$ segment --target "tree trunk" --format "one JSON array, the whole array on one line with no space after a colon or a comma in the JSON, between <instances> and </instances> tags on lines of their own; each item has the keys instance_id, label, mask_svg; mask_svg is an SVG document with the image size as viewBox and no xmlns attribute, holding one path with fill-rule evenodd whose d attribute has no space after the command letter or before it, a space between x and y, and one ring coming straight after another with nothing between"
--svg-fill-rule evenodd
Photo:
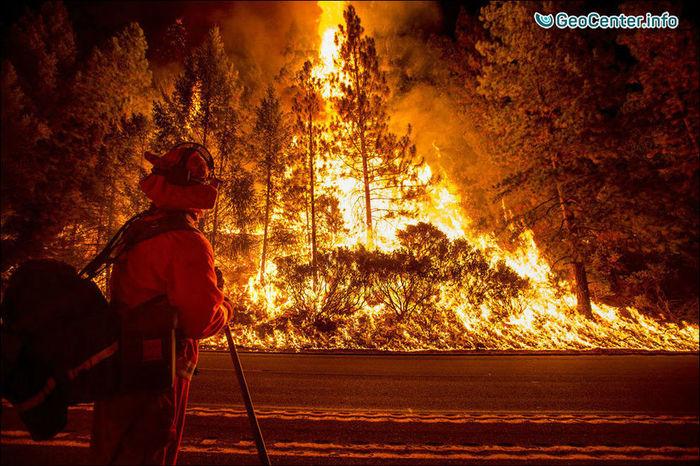
<instances>
[{"instance_id":1,"label":"tree trunk","mask_svg":"<svg viewBox=\"0 0 700 466\"><path fill-rule=\"evenodd\" d=\"M371 250L374 248L374 240L372 220L371 198L370 193L370 184L368 168L368 160L364 137L364 130L360 134L360 145L363 170L363 179L365 203L366 225L367 248Z\"/></svg>"},{"instance_id":2,"label":"tree trunk","mask_svg":"<svg viewBox=\"0 0 700 466\"><path fill-rule=\"evenodd\" d=\"M566 198L563 187L557 172L559 154L555 154L551 161L552 167L555 172L555 184L567 242L574 257L572 266L575 282L577 301L577 311L589 319L593 319L590 295L585 264L581 255L578 240L573 229L571 214L566 204Z\"/></svg>"},{"instance_id":3,"label":"tree trunk","mask_svg":"<svg viewBox=\"0 0 700 466\"><path fill-rule=\"evenodd\" d=\"M309 114L309 166L310 188L311 227L311 251L312 273L312 282L314 291L316 289L317 277L317 256L316 233L315 199L314 161L315 156L314 151L313 117Z\"/></svg>"},{"instance_id":4,"label":"tree trunk","mask_svg":"<svg viewBox=\"0 0 700 466\"><path fill-rule=\"evenodd\" d=\"M365 203L366 225L366 238L367 248L371 251L374 247L374 240L372 220L370 186L368 160L365 137L365 120L362 114L362 110L359 99L360 93L359 60L357 47L353 51L353 70L352 74L354 79L357 110L357 117L356 121L360 143L360 155L362 160L363 174L363 183Z\"/></svg>"},{"instance_id":5,"label":"tree trunk","mask_svg":"<svg viewBox=\"0 0 700 466\"><path fill-rule=\"evenodd\" d=\"M308 191L304 191L304 208L305 228L307 245L311 245L311 233L310 212L310 208L309 195Z\"/></svg>"},{"instance_id":6,"label":"tree trunk","mask_svg":"<svg viewBox=\"0 0 700 466\"><path fill-rule=\"evenodd\" d=\"M204 117L202 127L202 146L206 147L208 134L210 127L209 129L210 113L210 107L211 106L207 105L204 112Z\"/></svg>"},{"instance_id":7,"label":"tree trunk","mask_svg":"<svg viewBox=\"0 0 700 466\"><path fill-rule=\"evenodd\" d=\"M268 242L268 233L270 212L271 192L272 187L271 172L272 168L268 165L266 176L266 199L265 203L264 226L264 232L261 259L260 273L259 277L261 282L263 281L266 267L267 250Z\"/></svg>"},{"instance_id":8,"label":"tree trunk","mask_svg":"<svg viewBox=\"0 0 700 466\"><path fill-rule=\"evenodd\" d=\"M209 114L208 110L205 110L204 119L202 126L202 146L206 147L209 129ZM211 233L208 235L205 234L205 228L208 221L208 211L204 211L203 215L200 217L199 224L199 229L212 241Z\"/></svg>"},{"instance_id":9,"label":"tree trunk","mask_svg":"<svg viewBox=\"0 0 700 466\"><path fill-rule=\"evenodd\" d=\"M590 319L593 318L591 303L590 293L587 276L586 268L583 262L573 262L573 268L575 279L577 303L577 308L579 312Z\"/></svg>"}]
</instances>

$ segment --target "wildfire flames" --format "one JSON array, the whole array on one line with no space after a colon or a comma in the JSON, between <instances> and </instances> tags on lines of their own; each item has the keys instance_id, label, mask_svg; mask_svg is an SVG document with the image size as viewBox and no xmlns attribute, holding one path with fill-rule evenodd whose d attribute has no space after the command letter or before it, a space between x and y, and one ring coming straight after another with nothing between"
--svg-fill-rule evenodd
<instances>
[{"instance_id":1,"label":"wildfire flames","mask_svg":"<svg viewBox=\"0 0 700 466\"><path fill-rule=\"evenodd\" d=\"M431 180L427 197L415 202L418 217L401 216L377 224L374 247L382 251L390 251L397 247L397 231L420 221L435 225L451 240L463 238L486 255L492 264L503 262L520 276L529 280L528 290L510 301L506 318L491 319L492 314L504 312L483 304L477 309L469 305L463 290L445 286L440 289L438 300L441 308L451 310L462 328L464 348L556 350L567 349L616 348L654 350L698 350L698 326L686 324L662 323L645 316L632 307L618 308L593 302L593 321L576 312L576 298L569 283L556 282L549 265L540 255L533 233L529 230L522 234L515 249L507 250L500 246L494 236L474 233L460 206L460 198L446 174L424 163L419 169L418 178L424 182ZM320 193L335 191L347 233L331 246L352 248L365 243L363 220L357 209L356 200L361 188L359 181L344 176L341 161L330 158L318 175ZM323 12L319 22L318 31L321 45L313 76L324 80L322 95L327 100L334 90L325 78L336 71L338 48L335 40L338 24L343 22L344 2L318 2ZM246 291L251 302L265 310L270 319L278 316L287 306L290 298L274 285L277 271L273 263L267 267L265 277L254 276L250 278ZM313 346L313 342L307 341L293 330L273 332L271 336L261 337L251 329L238 329L238 344L264 348L296 348ZM456 349L438 338L429 344L413 341L408 336L389 349ZM353 317L373 322L383 311L381 304L368 304ZM348 348L363 348L366 343L355 341L348 335L334 344ZM332 111L326 102L326 118L330 118Z\"/></svg>"}]
</instances>

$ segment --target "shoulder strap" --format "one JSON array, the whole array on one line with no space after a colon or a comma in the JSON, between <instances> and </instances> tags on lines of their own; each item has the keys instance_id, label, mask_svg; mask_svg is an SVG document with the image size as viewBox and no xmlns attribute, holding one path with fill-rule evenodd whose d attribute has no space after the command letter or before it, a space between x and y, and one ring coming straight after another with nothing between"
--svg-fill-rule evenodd
<instances>
[{"instance_id":1,"label":"shoulder strap","mask_svg":"<svg viewBox=\"0 0 700 466\"><path fill-rule=\"evenodd\" d=\"M128 228L120 245L121 247L115 250L114 258L115 258L132 248L137 244L141 242L167 232L179 230L184 230L199 231L194 222L193 217L182 211L173 211L171 212L165 212L153 218L145 218L138 221Z\"/></svg>"},{"instance_id":2,"label":"shoulder strap","mask_svg":"<svg viewBox=\"0 0 700 466\"><path fill-rule=\"evenodd\" d=\"M109 264L113 263L124 253L133 248L136 244L166 232L180 230L189 230L199 232L192 215L183 211L177 211L155 212L150 209L134 216L123 225L106 245L104 249L81 270L80 274L91 280Z\"/></svg>"}]
</instances>

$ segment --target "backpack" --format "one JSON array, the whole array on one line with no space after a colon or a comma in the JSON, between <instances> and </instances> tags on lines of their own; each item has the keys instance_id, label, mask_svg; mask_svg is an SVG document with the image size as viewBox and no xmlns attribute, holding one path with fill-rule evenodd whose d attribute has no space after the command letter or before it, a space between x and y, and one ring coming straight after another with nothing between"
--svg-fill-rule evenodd
<instances>
[{"instance_id":1,"label":"backpack","mask_svg":"<svg viewBox=\"0 0 700 466\"><path fill-rule=\"evenodd\" d=\"M169 231L180 230L198 231L186 213L175 211L155 215L155 211L149 210L137 215L124 224L98 255L80 272L66 263L50 259L31 260L20 265L9 278L0 308L0 331L2 336L0 375L0 392L17 410L21 419L35 441L52 438L66 426L68 405L100 400L122 393L144 390L165 390L173 385L174 375L176 310L168 304L166 296L160 296L133 309L125 310L110 304L92 279L137 243Z\"/></svg>"}]
</instances>

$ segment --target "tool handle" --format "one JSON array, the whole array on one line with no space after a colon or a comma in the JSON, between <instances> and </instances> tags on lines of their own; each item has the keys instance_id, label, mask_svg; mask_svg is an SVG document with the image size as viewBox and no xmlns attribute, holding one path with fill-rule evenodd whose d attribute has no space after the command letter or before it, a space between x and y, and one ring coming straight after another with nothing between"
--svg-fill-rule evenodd
<instances>
[{"instance_id":1,"label":"tool handle","mask_svg":"<svg viewBox=\"0 0 700 466\"><path fill-rule=\"evenodd\" d=\"M262 434L257 419L246 381L234 342L228 325L227 323L224 327L232 361L234 366L241 390L250 423L251 429L253 433L260 461L263 466L270 466L270 462Z\"/></svg>"}]
</instances>

